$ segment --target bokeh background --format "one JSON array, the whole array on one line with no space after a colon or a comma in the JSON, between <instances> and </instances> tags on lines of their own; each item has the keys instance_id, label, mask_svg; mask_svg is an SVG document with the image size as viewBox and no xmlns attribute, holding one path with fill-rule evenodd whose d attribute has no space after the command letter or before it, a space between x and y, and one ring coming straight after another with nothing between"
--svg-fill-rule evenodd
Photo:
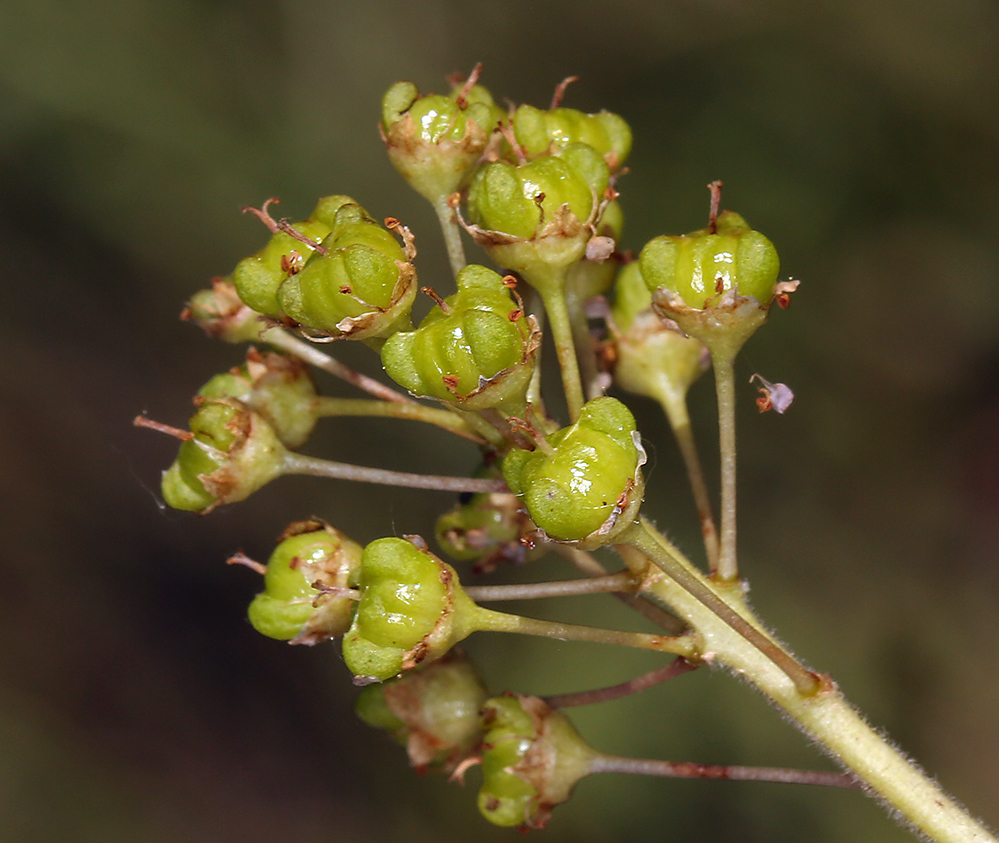
<instances>
[{"instance_id":1,"label":"bokeh background","mask_svg":"<svg viewBox=\"0 0 999 843\"><path fill-rule=\"evenodd\" d=\"M545 106L557 81L576 73L566 105L621 112L637 136L624 191L627 247L703 225L710 179L726 180L725 200L778 244L786 273L804 281L791 306L753 339L741 361L741 549L756 608L807 661L835 676L851 699L976 813L999 825L999 330L999 7L987 0L765 0L323 2L319 0L4 0L0 7L0 229L4 369L0 370L0 838L6 841L391 841L512 840L476 816L473 774L466 790L408 771L401 750L353 719L351 684L335 647L290 648L257 636L243 619L256 576L222 563L236 548L263 559L288 521L319 513L360 539L428 531L448 497L301 479L281 479L246 502L201 518L162 510L156 486L176 446L129 423L136 412L183 425L196 387L240 357L176 318L185 298L263 243L264 231L238 208L278 195L288 216L305 215L325 193L352 193L377 216L396 215L418 232L421 279L446 290L448 273L431 214L390 169L375 129L381 92L399 78L439 92L446 74L486 62L484 81L497 95ZM750 783L642 781L609 776L584 782L543 835L555 841L901 841L913 839L860 794ZM596 747L613 752L709 762L826 767L828 762L745 685L705 669L627 700L577 712L576 723ZM492 637L470 643L494 690L554 693L621 681L656 664L641 654ZM410 470L468 471L476 454L422 429L349 420L325 425L310 452ZM675 452L655 406L633 402L653 457L650 511L695 556L697 535ZM755 414L752 372L792 384L798 400L785 417ZM636 624L606 600L524 609L577 621ZM707 462L715 433L708 379L691 395ZM373 373L377 362L365 349L342 348L344 358ZM545 563L519 577L557 577L558 565Z\"/></svg>"}]
</instances>

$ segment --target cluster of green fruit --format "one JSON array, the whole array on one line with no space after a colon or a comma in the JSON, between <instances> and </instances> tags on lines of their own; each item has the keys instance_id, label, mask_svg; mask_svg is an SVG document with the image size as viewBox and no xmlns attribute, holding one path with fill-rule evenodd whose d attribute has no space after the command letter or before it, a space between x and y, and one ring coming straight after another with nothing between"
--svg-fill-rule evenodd
<instances>
[{"instance_id":1,"label":"cluster of green fruit","mask_svg":"<svg viewBox=\"0 0 999 843\"><path fill-rule=\"evenodd\" d=\"M255 213L273 232L263 248L191 300L187 314L212 334L232 342L261 341L290 350L269 338L294 333L307 340L360 340L375 350L387 375L411 396L434 400L481 443L494 492L478 492L441 517L435 534L446 554L487 568L502 559L524 559L524 538L590 550L612 543L636 521L644 492L644 453L633 415L621 401L601 394L611 377L627 391L653 396L686 392L711 356L735 351L783 294L775 248L736 213L713 211L707 228L682 236L657 236L632 260L618 249L624 220L615 184L631 148L631 131L619 115L523 105L505 113L474 77L442 96L422 96L410 82L394 84L384 97L380 129L390 158L403 177L437 209L450 244L456 291L446 298L425 287L437 304L416 328L410 317L418 287L413 236L394 218L380 224L349 196L323 197L308 218L292 223L272 219L266 205ZM479 805L486 817L502 825L540 826L587 768L590 755L564 716L529 698L506 696L488 700L481 683L453 646L477 629L497 628L496 613L480 608L464 591L454 568L430 552L422 540L388 537L361 546L327 524L311 521L291 526L266 565L263 591L249 607L251 624L272 638L312 644L342 635L344 659L359 683L383 683L365 689L357 706L362 717L405 739L415 765L439 763L451 769L476 756L486 772ZM163 476L162 493L170 507L198 512L241 500L297 465L293 451L306 443L324 410L311 376L293 353L250 351L245 366L211 379L200 391L177 458ZM562 425L549 415L540 394L538 364L545 318L554 338L571 422ZM613 308L606 312L611 352L600 356L591 343L585 302L613 292ZM504 272L463 262L458 222ZM392 703L402 693L419 695L419 705ZM526 305L515 289L520 281L530 289Z\"/></svg>"}]
</instances>

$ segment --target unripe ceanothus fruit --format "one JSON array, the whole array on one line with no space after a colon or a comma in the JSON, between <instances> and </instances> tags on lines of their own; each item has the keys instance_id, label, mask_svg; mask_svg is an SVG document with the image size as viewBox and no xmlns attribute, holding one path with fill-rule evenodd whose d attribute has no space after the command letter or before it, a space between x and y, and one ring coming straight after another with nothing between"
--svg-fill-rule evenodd
<instances>
[{"instance_id":1,"label":"unripe ceanothus fruit","mask_svg":"<svg viewBox=\"0 0 999 843\"><path fill-rule=\"evenodd\" d=\"M314 252L315 247L283 230L275 230L263 249L254 255L239 262L232 273L232 281L242 301L251 308L272 318L280 318L281 308L278 299L278 290L285 279L299 270ZM334 224L336 212L342 205L352 201L348 196L334 195L322 198L312 213L306 220L292 224L291 228L314 245L320 243L329 233ZM256 213L268 222L271 227L276 226L267 213L265 204L264 210Z\"/></svg>"},{"instance_id":2,"label":"unripe ceanothus fruit","mask_svg":"<svg viewBox=\"0 0 999 843\"><path fill-rule=\"evenodd\" d=\"M484 731L482 761L483 781L478 797L478 805L482 814L494 824L539 829L546 825L554 807L568 799L575 784L590 772L595 753L581 738L565 715L552 709L539 698L512 694L487 700L481 709Z\"/></svg>"},{"instance_id":3,"label":"unripe ceanothus fruit","mask_svg":"<svg viewBox=\"0 0 999 843\"><path fill-rule=\"evenodd\" d=\"M476 749L481 738L480 710L488 695L481 678L468 656L456 648L435 662L425 663L397 678L363 688L355 703L355 711L361 720L374 727L383 729L406 747L411 764L421 771L429 766L450 772Z\"/></svg>"},{"instance_id":4,"label":"unripe ceanothus fruit","mask_svg":"<svg viewBox=\"0 0 999 843\"><path fill-rule=\"evenodd\" d=\"M602 111L595 114L586 114L575 109L559 107L545 111L526 104L518 107L513 116L512 124L516 140L528 157L534 157L576 143L587 144L604 157L612 170L616 170L624 162L631 150L632 138L630 127L620 116L607 111Z\"/></svg>"},{"instance_id":5,"label":"unripe ceanothus fruit","mask_svg":"<svg viewBox=\"0 0 999 843\"><path fill-rule=\"evenodd\" d=\"M342 591L357 585L362 547L325 522L313 520L291 525L269 559L264 576L264 591L257 595L248 607L248 618L255 629L263 635L295 644L315 644L343 634L349 627L355 602Z\"/></svg>"},{"instance_id":6,"label":"unripe ceanothus fruit","mask_svg":"<svg viewBox=\"0 0 999 843\"><path fill-rule=\"evenodd\" d=\"M454 87L450 94L422 96L412 82L399 82L392 86L383 97L380 129L390 159L395 167L418 193L436 205L463 186L485 150L492 133L504 115L485 88L479 85L463 85Z\"/></svg>"},{"instance_id":7,"label":"unripe ceanothus fruit","mask_svg":"<svg viewBox=\"0 0 999 843\"><path fill-rule=\"evenodd\" d=\"M369 216L365 210L351 200L337 208L329 233L300 271L290 275L281 283L277 295L282 313L302 327L334 338L377 339L411 328L409 313L416 293L416 274L411 261L415 253L409 231L392 219L386 222L400 230L405 241L405 248L401 246L395 236Z\"/></svg>"},{"instance_id":8,"label":"unripe ceanothus fruit","mask_svg":"<svg viewBox=\"0 0 999 843\"><path fill-rule=\"evenodd\" d=\"M618 399L603 397L586 402L576 422L545 437L534 451L514 449L503 459L502 470L511 491L521 497L533 521L551 538L575 543L586 550L609 543L635 520L645 486L641 471L644 458L633 415Z\"/></svg>"},{"instance_id":9,"label":"unripe ceanothus fruit","mask_svg":"<svg viewBox=\"0 0 999 843\"><path fill-rule=\"evenodd\" d=\"M282 473L286 450L269 423L259 414L251 411L234 399L199 399L200 405L188 424L193 438L182 442L176 459L163 475L161 489L165 502L173 508L190 511L207 511L219 505L243 500Z\"/></svg>"},{"instance_id":10,"label":"unripe ceanothus fruit","mask_svg":"<svg viewBox=\"0 0 999 843\"><path fill-rule=\"evenodd\" d=\"M437 659L474 630L472 624L477 608L461 587L454 569L429 552L419 539L419 546L404 538L389 537L376 540L366 546L362 556L360 577L361 597L351 626L343 640L343 653L346 664L360 683L386 680L425 661Z\"/></svg>"},{"instance_id":11,"label":"unripe ceanothus fruit","mask_svg":"<svg viewBox=\"0 0 999 843\"><path fill-rule=\"evenodd\" d=\"M251 348L245 364L229 372L215 376L200 389L198 395L204 398L218 399L231 398L237 400L266 419L284 445L290 448L301 447L308 439L318 418L315 407L316 391L314 383L306 365L296 358L270 351L261 353Z\"/></svg>"},{"instance_id":12,"label":"unripe ceanothus fruit","mask_svg":"<svg viewBox=\"0 0 999 843\"><path fill-rule=\"evenodd\" d=\"M482 266L468 265L457 276L457 293L438 303L415 331L396 333L387 340L381 350L382 363L387 373L398 383L414 394L436 398L471 411L494 407L521 414L540 342L540 333L535 319L525 314L521 305L515 302L499 274Z\"/></svg>"}]
</instances>

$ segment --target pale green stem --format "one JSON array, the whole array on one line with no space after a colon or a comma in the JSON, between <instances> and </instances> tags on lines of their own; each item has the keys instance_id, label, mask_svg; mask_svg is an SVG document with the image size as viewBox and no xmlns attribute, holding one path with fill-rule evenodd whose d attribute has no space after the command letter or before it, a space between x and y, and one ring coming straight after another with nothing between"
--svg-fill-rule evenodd
<instances>
[{"instance_id":1,"label":"pale green stem","mask_svg":"<svg viewBox=\"0 0 999 843\"><path fill-rule=\"evenodd\" d=\"M404 403L322 396L314 399L313 406L318 416L344 416L387 417L420 421L449 431L479 444L484 444L485 439L477 434L462 418L446 410L429 407L415 403Z\"/></svg>"},{"instance_id":2,"label":"pale green stem","mask_svg":"<svg viewBox=\"0 0 999 843\"><path fill-rule=\"evenodd\" d=\"M544 416L546 412L541 390L541 384L542 356L543 348L539 346L536 353L535 364L535 369L528 387L527 400L538 414ZM538 294L532 287L528 294L526 304L528 312L536 317L538 325L538 330L544 332L546 316L543 307L537 307Z\"/></svg>"},{"instance_id":3,"label":"pale green stem","mask_svg":"<svg viewBox=\"0 0 999 843\"><path fill-rule=\"evenodd\" d=\"M474 602L486 602L561 597L600 593L636 591L639 587L631 572L621 572L592 578L550 582L483 586L465 586L464 590Z\"/></svg>"},{"instance_id":4,"label":"pale green stem","mask_svg":"<svg viewBox=\"0 0 999 843\"><path fill-rule=\"evenodd\" d=\"M685 395L672 388L669 378L663 378L657 393L657 398L671 426L684 462L699 518L710 571L715 572L718 566L719 552L719 542L710 499L692 430Z\"/></svg>"},{"instance_id":5,"label":"pale green stem","mask_svg":"<svg viewBox=\"0 0 999 843\"><path fill-rule=\"evenodd\" d=\"M617 685L586 691L555 695L543 698L551 708L563 708L587 705L615 700L642 691L683 674L693 671L699 666L699 662L688 661L682 657L678 657L671 662L647 673Z\"/></svg>"},{"instance_id":6,"label":"pale green stem","mask_svg":"<svg viewBox=\"0 0 999 843\"><path fill-rule=\"evenodd\" d=\"M447 251L452 272L457 277L458 273L466 266L466 260L461 235L461 229L455 211L447 204L448 196L442 196L432 203L440 224Z\"/></svg>"},{"instance_id":7,"label":"pale green stem","mask_svg":"<svg viewBox=\"0 0 999 843\"><path fill-rule=\"evenodd\" d=\"M693 659L698 658L699 650L697 639L689 635L674 637L597 628L524 617L476 607L477 611L470 624L475 630L524 634L563 640L583 641L632 647L679 655Z\"/></svg>"},{"instance_id":8,"label":"pale green stem","mask_svg":"<svg viewBox=\"0 0 999 843\"><path fill-rule=\"evenodd\" d=\"M722 582L735 582L738 578L736 543L737 524L736 519L736 437L735 412L734 356L723 356L712 352L712 359L718 406L721 478L720 491L720 536L717 575Z\"/></svg>"},{"instance_id":9,"label":"pale green stem","mask_svg":"<svg viewBox=\"0 0 999 843\"><path fill-rule=\"evenodd\" d=\"M565 291L565 299L571 325L574 345L581 370L585 399L590 400L604 395L599 380L599 372L593 339L590 332L585 310L585 303L579 295L575 284L567 283Z\"/></svg>"},{"instance_id":10,"label":"pale green stem","mask_svg":"<svg viewBox=\"0 0 999 843\"><path fill-rule=\"evenodd\" d=\"M284 458L281 474L300 474L404 487L455 492L490 493L508 491L504 481L485 478L476 478L415 474L354 465L288 452Z\"/></svg>"},{"instance_id":11,"label":"pale green stem","mask_svg":"<svg viewBox=\"0 0 999 843\"><path fill-rule=\"evenodd\" d=\"M685 631L687 627L685 623L649 599L647 595L638 594L614 593L615 597L658 627L671 634L677 635ZM592 554L564 544L552 543L550 548L571 562L576 568L591 578L607 575L607 569Z\"/></svg>"},{"instance_id":12,"label":"pale green stem","mask_svg":"<svg viewBox=\"0 0 999 843\"><path fill-rule=\"evenodd\" d=\"M475 430L479 435L497 448L504 448L507 444L507 440L504 434L479 413L465 410L453 405L444 403L443 409L464 421L466 425Z\"/></svg>"},{"instance_id":13,"label":"pale green stem","mask_svg":"<svg viewBox=\"0 0 999 843\"><path fill-rule=\"evenodd\" d=\"M849 788L860 787L855 776L841 773L798 770L782 768L723 765L708 765L695 763L631 758L601 754L596 754L591 763L590 773L618 773L680 778L700 778L771 782Z\"/></svg>"},{"instance_id":14,"label":"pale green stem","mask_svg":"<svg viewBox=\"0 0 999 843\"><path fill-rule=\"evenodd\" d=\"M320 351L316 347L293 336L281 328L273 327L261 332L261 339L273 346L296 356L308 363L341 379L383 400L398 403L417 404L411 398L374 379L355 371L338 360Z\"/></svg>"},{"instance_id":15,"label":"pale green stem","mask_svg":"<svg viewBox=\"0 0 999 843\"><path fill-rule=\"evenodd\" d=\"M562 380L571 422L575 422L579 415L585 400L565 293L567 267L543 265L535 270L535 276L530 279L532 284L538 292L544 305L561 372Z\"/></svg>"},{"instance_id":16,"label":"pale green stem","mask_svg":"<svg viewBox=\"0 0 999 843\"><path fill-rule=\"evenodd\" d=\"M682 559L673 555L662 537L648 533L644 524L632 530L627 540L637 537L643 554L667 571L668 577L646 580L646 587L702 635L704 654L753 684L829 754L861 780L868 791L919 832L937 843L999 843L993 835L955 802L938 785L866 723L847 702L831 679L824 677L811 690L791 678L791 673L815 676L781 647L782 661L791 660L798 666L794 672L734 624L703 599L704 590L772 644L744 603L740 585L710 581ZM625 555L626 562L636 575L645 574L644 561ZM681 576L674 576L678 568L684 570Z\"/></svg>"}]
</instances>

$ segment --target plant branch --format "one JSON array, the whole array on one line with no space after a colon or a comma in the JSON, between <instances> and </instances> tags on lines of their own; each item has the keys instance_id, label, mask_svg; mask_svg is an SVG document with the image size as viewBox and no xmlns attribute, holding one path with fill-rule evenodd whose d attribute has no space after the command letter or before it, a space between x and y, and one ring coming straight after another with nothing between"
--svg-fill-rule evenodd
<instances>
[{"instance_id":1,"label":"plant branch","mask_svg":"<svg viewBox=\"0 0 999 843\"><path fill-rule=\"evenodd\" d=\"M448 202L448 196L443 196L433 203L434 210L438 218L445 243L452 272L455 277L467 265L461 236L461 230L455 211Z\"/></svg>"},{"instance_id":2,"label":"plant branch","mask_svg":"<svg viewBox=\"0 0 999 843\"><path fill-rule=\"evenodd\" d=\"M723 779L813 785L846 788L857 788L861 786L857 778L850 774L781 768L726 765L709 765L693 763L631 758L599 754L592 761L591 773L619 773L667 777Z\"/></svg>"},{"instance_id":3,"label":"plant branch","mask_svg":"<svg viewBox=\"0 0 999 843\"><path fill-rule=\"evenodd\" d=\"M487 602L573 596L601 593L636 591L639 586L631 573L626 571L618 573L583 579L548 582L486 586L465 586L464 588L469 597L477 602Z\"/></svg>"},{"instance_id":4,"label":"plant branch","mask_svg":"<svg viewBox=\"0 0 999 843\"><path fill-rule=\"evenodd\" d=\"M449 431L479 444L485 444L486 440L472 429L463 418L447 410L430 407L413 402L407 403L321 396L316 399L313 405L318 415L325 416L357 416L386 417L415 420L430 424Z\"/></svg>"},{"instance_id":5,"label":"plant branch","mask_svg":"<svg viewBox=\"0 0 999 843\"><path fill-rule=\"evenodd\" d=\"M586 691L545 697L544 701L552 708L562 708L579 706L611 701L636 693L696 669L700 663L685 660L682 656L657 669L617 685Z\"/></svg>"},{"instance_id":6,"label":"plant branch","mask_svg":"<svg viewBox=\"0 0 999 843\"><path fill-rule=\"evenodd\" d=\"M378 398L389 402L416 404L411 398L374 379L352 369L336 359L320 351L312 345L293 336L280 327L272 327L261 332L261 339L271 345L294 355L306 362L341 379Z\"/></svg>"},{"instance_id":7,"label":"plant branch","mask_svg":"<svg viewBox=\"0 0 999 843\"><path fill-rule=\"evenodd\" d=\"M735 412L734 357L712 353L712 364L715 380L718 406L721 471L720 514L720 537L717 576L722 582L735 582L738 578L738 568L736 550L736 533L737 529L736 514L736 437Z\"/></svg>"},{"instance_id":8,"label":"plant branch","mask_svg":"<svg viewBox=\"0 0 999 843\"><path fill-rule=\"evenodd\" d=\"M506 484L501 480L477 478L417 474L360 466L317 458L289 452L285 458L282 473L310 475L395 486L453 492L486 493L508 491Z\"/></svg>"}]
</instances>

